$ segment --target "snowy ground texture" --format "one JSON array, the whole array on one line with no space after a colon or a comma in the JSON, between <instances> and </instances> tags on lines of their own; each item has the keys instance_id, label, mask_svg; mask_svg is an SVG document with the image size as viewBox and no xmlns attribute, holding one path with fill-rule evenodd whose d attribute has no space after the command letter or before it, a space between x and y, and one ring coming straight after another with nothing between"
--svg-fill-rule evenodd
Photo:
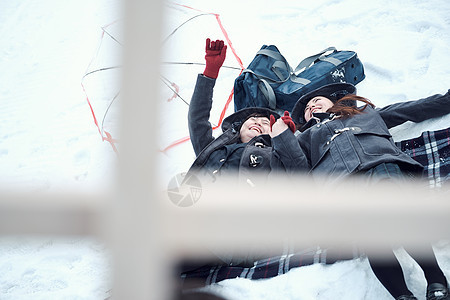
<instances>
[{"instance_id":1,"label":"snowy ground texture","mask_svg":"<svg viewBox=\"0 0 450 300\"><path fill-rule=\"evenodd\" d=\"M102 27L118 19L121 3L117 0L38 1L19 0L0 2L0 189L25 189L44 192L64 189L88 191L99 188L107 188L112 185L111 168L115 153L107 142L102 142L81 86L81 80L92 59L97 56ZM300 60L329 46L357 52L365 67L366 79L358 85L358 93L372 100L377 106L424 97L436 93L445 93L450 86L450 2L443 0L420 1L416 0L362 2L357 0L251 1L225 1L188 0L176 2L199 10L218 14L244 66L248 65L263 44L275 44L294 68ZM1 237L0 242L0 299L105 299L110 288L110 269L107 252L99 242L88 239L69 239ZM365 261L349 261L330 266L317 265L296 269L282 276L266 280L252 281L241 279L226 280L210 289L232 299L392 299L375 279ZM202 13L167 2L165 29L161 37L169 37L163 45L163 62L203 62L205 37L225 39L214 16L209 15L197 17L169 36L174 29L190 18ZM173 92L161 83L162 130L158 142L162 151L187 134L187 105L178 98L172 99ZM194 157L191 145L186 142L160 153L158 159L161 163L161 184L164 189L173 175L187 170ZM160 73L178 87L180 95L189 103L197 73L202 73L203 67L194 65L163 65ZM211 121L216 124L239 70L222 68L216 87ZM417 137L421 131L441 129L450 126L450 116L417 124L406 124L392 130L395 140ZM399 254L410 287L420 300L424 300L425 284L423 274L415 263L400 250ZM435 245L439 261L446 274L450 277L450 244L443 241ZM106 75L91 94L99 94L111 86L110 78ZM239 68L238 62L229 50L225 65ZM93 97L92 101L98 117L102 120L105 110ZM114 123L113 108L107 120ZM232 113L232 103L226 114Z\"/></svg>"}]
</instances>

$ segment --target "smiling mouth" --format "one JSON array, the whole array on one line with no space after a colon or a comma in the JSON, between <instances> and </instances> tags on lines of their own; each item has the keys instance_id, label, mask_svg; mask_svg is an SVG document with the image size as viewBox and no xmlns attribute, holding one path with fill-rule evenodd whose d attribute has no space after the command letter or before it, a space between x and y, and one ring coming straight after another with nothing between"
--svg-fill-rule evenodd
<instances>
[{"instance_id":1,"label":"smiling mouth","mask_svg":"<svg viewBox=\"0 0 450 300\"><path fill-rule=\"evenodd\" d=\"M262 131L259 127L255 126L252 126L248 129L250 130L254 130L261 134L262 132Z\"/></svg>"}]
</instances>

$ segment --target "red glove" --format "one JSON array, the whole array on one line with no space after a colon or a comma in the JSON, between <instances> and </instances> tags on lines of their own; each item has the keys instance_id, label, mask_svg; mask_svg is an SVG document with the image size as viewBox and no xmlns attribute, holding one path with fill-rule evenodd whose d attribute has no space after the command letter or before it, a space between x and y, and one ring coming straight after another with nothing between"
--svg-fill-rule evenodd
<instances>
[{"instance_id":1,"label":"red glove","mask_svg":"<svg viewBox=\"0 0 450 300\"><path fill-rule=\"evenodd\" d=\"M294 134L296 130L295 125L292 119L289 115L289 112L287 111L285 111L284 114L281 118L284 122L289 128ZM270 128L272 129L273 124L277 121L273 115L270 115Z\"/></svg>"},{"instance_id":2,"label":"red glove","mask_svg":"<svg viewBox=\"0 0 450 300\"><path fill-rule=\"evenodd\" d=\"M270 125L271 131L273 126L273 125L276 121L275 117L271 114L270 117Z\"/></svg>"},{"instance_id":3,"label":"red glove","mask_svg":"<svg viewBox=\"0 0 450 300\"><path fill-rule=\"evenodd\" d=\"M287 111L285 111L283 116L281 118L284 122L289 128L294 134L296 130L295 125L292 119L289 115L289 112Z\"/></svg>"},{"instance_id":4,"label":"red glove","mask_svg":"<svg viewBox=\"0 0 450 300\"><path fill-rule=\"evenodd\" d=\"M221 66L222 66L226 56L226 51L227 47L222 40L210 41L209 37L206 40L206 56L205 54L206 66L203 75L215 79L218 77L219 70Z\"/></svg>"}]
</instances>

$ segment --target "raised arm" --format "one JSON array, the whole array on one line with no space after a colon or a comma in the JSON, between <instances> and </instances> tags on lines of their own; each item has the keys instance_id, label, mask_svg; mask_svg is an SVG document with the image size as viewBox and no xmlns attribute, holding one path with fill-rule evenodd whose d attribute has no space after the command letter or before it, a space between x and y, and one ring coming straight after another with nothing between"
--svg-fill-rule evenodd
<instances>
[{"instance_id":1,"label":"raised arm","mask_svg":"<svg viewBox=\"0 0 450 300\"><path fill-rule=\"evenodd\" d=\"M227 47L224 42L219 40L211 42L209 38L206 41L206 56L205 54L206 66L204 72L198 75L196 84L189 108L188 117L188 124L191 141L196 155L197 155L213 140L212 129L209 119L212 106L213 89L219 72L219 70L225 60Z\"/></svg>"},{"instance_id":2,"label":"raised arm","mask_svg":"<svg viewBox=\"0 0 450 300\"><path fill-rule=\"evenodd\" d=\"M450 89L445 95L438 94L425 98L417 100L397 103L378 109L380 114L389 129L401 124L407 121L417 122L421 122L431 118L440 117L450 113Z\"/></svg>"}]
</instances>

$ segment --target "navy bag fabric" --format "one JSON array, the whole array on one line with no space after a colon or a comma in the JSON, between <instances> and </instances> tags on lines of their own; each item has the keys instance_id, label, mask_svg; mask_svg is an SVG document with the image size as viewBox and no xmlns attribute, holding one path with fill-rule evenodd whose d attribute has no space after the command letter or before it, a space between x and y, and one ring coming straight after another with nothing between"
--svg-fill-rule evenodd
<instances>
[{"instance_id":1,"label":"navy bag fabric","mask_svg":"<svg viewBox=\"0 0 450 300\"><path fill-rule=\"evenodd\" d=\"M251 63L235 81L234 86L234 101L235 111L248 107L267 107L282 113L286 110L291 112L294 105L301 96L310 91L329 83L340 82L351 83L355 85L365 78L363 65L354 51L338 51L334 47L330 47L316 54L306 58L293 70L275 45L263 45Z\"/></svg>"}]
</instances>

